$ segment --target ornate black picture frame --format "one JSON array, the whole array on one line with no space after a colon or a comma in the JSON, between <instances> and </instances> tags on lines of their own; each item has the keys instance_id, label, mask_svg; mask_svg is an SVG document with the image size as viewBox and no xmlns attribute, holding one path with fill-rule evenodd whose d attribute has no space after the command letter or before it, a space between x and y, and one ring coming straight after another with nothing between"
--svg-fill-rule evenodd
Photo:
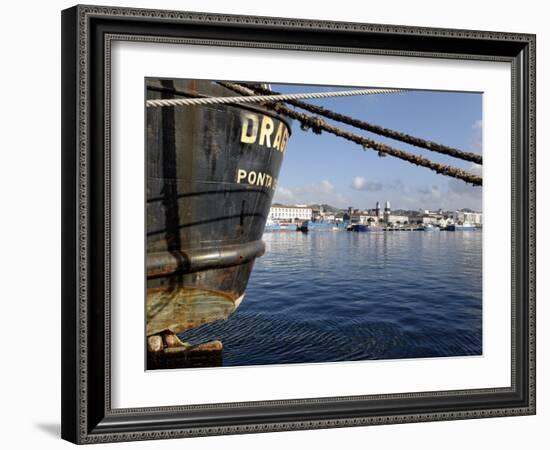
<instances>
[{"instance_id":1,"label":"ornate black picture frame","mask_svg":"<svg viewBox=\"0 0 550 450\"><path fill-rule=\"evenodd\" d=\"M535 36L528 34L407 27L403 26L334 22L89 6L76 6L62 12L62 379L62 437L77 444L90 443L353 426L535 414ZM111 408L110 299L110 115L110 44L117 40L127 40L301 50L510 62L512 69L512 193L512 337L510 345L512 366L510 386L484 389L249 402L205 405L117 409Z\"/></svg>"}]
</instances>

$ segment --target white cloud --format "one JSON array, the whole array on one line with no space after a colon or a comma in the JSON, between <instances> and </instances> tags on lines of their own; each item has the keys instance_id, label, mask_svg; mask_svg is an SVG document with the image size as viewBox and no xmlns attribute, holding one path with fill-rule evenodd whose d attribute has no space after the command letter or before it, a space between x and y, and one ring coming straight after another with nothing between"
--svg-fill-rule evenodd
<instances>
[{"instance_id":1,"label":"white cloud","mask_svg":"<svg viewBox=\"0 0 550 450\"><path fill-rule=\"evenodd\" d=\"M407 186L404 191L399 192L398 197L392 199L392 204L395 208L414 209L420 208L436 210L440 208L444 210L453 210L461 208L469 208L482 211L482 188L478 186L473 186L461 180L452 179L446 184L423 185L412 188Z\"/></svg>"},{"instance_id":2,"label":"white cloud","mask_svg":"<svg viewBox=\"0 0 550 450\"><path fill-rule=\"evenodd\" d=\"M483 123L481 119L476 121L472 125L472 134L470 140L470 145L473 151L477 153L482 153L482 145L483 145L482 141Z\"/></svg>"},{"instance_id":3,"label":"white cloud","mask_svg":"<svg viewBox=\"0 0 550 450\"><path fill-rule=\"evenodd\" d=\"M418 193L423 197L428 197L431 199L437 199L441 198L441 194L442 194L439 188L439 186L435 185L431 185L433 186L423 186L419 188L418 189Z\"/></svg>"},{"instance_id":4,"label":"white cloud","mask_svg":"<svg viewBox=\"0 0 550 450\"><path fill-rule=\"evenodd\" d=\"M329 193L334 191L334 185L332 185L328 180L324 180L318 185L313 184L309 186L309 189L314 193L320 192L325 193Z\"/></svg>"},{"instance_id":5,"label":"white cloud","mask_svg":"<svg viewBox=\"0 0 550 450\"><path fill-rule=\"evenodd\" d=\"M383 186L381 183L370 181L365 178L360 176L357 176L353 178L351 185L352 189L360 191L378 191L382 190Z\"/></svg>"},{"instance_id":6,"label":"white cloud","mask_svg":"<svg viewBox=\"0 0 550 450\"><path fill-rule=\"evenodd\" d=\"M346 196L336 191L335 186L328 180L323 180L316 183L311 183L306 185L290 188L279 185L274 196L274 202L296 204L303 204L326 203L336 206L343 206L347 204L348 200Z\"/></svg>"},{"instance_id":7,"label":"white cloud","mask_svg":"<svg viewBox=\"0 0 550 450\"><path fill-rule=\"evenodd\" d=\"M410 191L410 187L409 185L405 185L401 179L396 179L388 181L387 180L385 187L390 190L394 190L398 192L407 193L411 192Z\"/></svg>"},{"instance_id":8,"label":"white cloud","mask_svg":"<svg viewBox=\"0 0 550 450\"><path fill-rule=\"evenodd\" d=\"M454 178L440 184L412 185L398 178L388 180L380 183L381 187L373 186L376 182L369 182L365 177L353 177L351 188L346 192L340 192L329 180L325 180L294 187L283 186L279 185L275 193L274 201L285 204L318 204L323 203L342 208L352 205L361 208L374 207L376 200L384 201L389 200L394 208L413 209L421 208L454 210L460 208L469 208L480 211L482 207L482 187L474 186ZM467 170L473 173L481 174L481 166L472 163Z\"/></svg>"},{"instance_id":9,"label":"white cloud","mask_svg":"<svg viewBox=\"0 0 550 450\"><path fill-rule=\"evenodd\" d=\"M294 194L292 190L279 185L276 190L275 194L275 198L277 202L285 203L292 202L294 199Z\"/></svg>"}]
</instances>

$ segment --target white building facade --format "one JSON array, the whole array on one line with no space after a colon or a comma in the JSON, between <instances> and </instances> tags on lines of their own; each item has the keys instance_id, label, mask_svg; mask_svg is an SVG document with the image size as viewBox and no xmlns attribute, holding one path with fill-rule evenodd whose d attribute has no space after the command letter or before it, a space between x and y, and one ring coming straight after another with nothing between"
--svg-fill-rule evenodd
<instances>
[{"instance_id":1,"label":"white building facade","mask_svg":"<svg viewBox=\"0 0 550 450\"><path fill-rule=\"evenodd\" d=\"M476 212L472 212L456 211L453 214L453 218L456 223L467 224L471 224L481 226L482 224L482 213Z\"/></svg>"},{"instance_id":2,"label":"white building facade","mask_svg":"<svg viewBox=\"0 0 550 450\"><path fill-rule=\"evenodd\" d=\"M446 217L438 215L424 215L421 220L424 225L430 224L432 225L436 225L441 227L445 227L449 225L454 223L453 219L449 217Z\"/></svg>"},{"instance_id":3,"label":"white building facade","mask_svg":"<svg viewBox=\"0 0 550 450\"><path fill-rule=\"evenodd\" d=\"M273 221L294 222L298 221L311 220L312 216L312 208L308 207L305 205L283 205L277 204L271 206L270 211L268 217L268 221Z\"/></svg>"},{"instance_id":4,"label":"white building facade","mask_svg":"<svg viewBox=\"0 0 550 450\"><path fill-rule=\"evenodd\" d=\"M401 215L397 215L389 214L386 219L388 224L390 223L394 225L396 225L401 224L401 225L410 223L409 222L409 217L407 216Z\"/></svg>"}]
</instances>

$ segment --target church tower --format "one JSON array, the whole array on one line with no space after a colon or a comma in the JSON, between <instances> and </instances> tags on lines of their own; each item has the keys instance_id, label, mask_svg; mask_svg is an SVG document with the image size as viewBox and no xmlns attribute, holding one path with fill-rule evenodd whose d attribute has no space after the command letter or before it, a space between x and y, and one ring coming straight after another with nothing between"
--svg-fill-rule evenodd
<instances>
[{"instance_id":1,"label":"church tower","mask_svg":"<svg viewBox=\"0 0 550 450\"><path fill-rule=\"evenodd\" d=\"M389 200L385 202L384 213L384 221L387 223L389 223L389 219L391 214L391 209Z\"/></svg>"}]
</instances>

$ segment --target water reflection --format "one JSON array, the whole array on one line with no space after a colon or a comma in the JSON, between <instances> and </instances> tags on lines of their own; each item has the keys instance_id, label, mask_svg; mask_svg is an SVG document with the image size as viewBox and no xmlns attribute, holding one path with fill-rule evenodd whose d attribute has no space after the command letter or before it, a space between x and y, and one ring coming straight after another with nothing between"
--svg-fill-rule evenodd
<instances>
[{"instance_id":1,"label":"water reflection","mask_svg":"<svg viewBox=\"0 0 550 450\"><path fill-rule=\"evenodd\" d=\"M224 342L224 365L238 365L448 356L481 354L482 333L481 326L481 257L482 233L473 231L428 233L420 232L368 233L333 232L291 233L265 233L266 255L257 260L242 305L226 320L211 323L181 334L184 340L196 343L217 339Z\"/></svg>"}]
</instances>

